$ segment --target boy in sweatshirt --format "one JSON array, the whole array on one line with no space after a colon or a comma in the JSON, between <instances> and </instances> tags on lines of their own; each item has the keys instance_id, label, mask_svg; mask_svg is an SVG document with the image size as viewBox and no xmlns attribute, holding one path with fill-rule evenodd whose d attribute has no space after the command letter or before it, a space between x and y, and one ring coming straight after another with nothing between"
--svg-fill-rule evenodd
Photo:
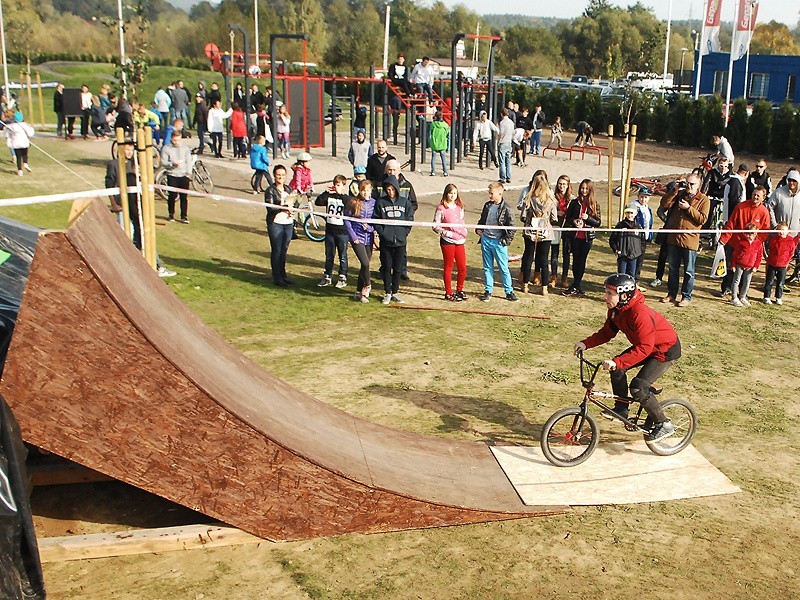
<instances>
[{"instance_id":1,"label":"boy in sweatshirt","mask_svg":"<svg viewBox=\"0 0 800 600\"><path fill-rule=\"evenodd\" d=\"M431 152L431 170L430 175L434 176L436 171L435 167L437 155L442 163L443 176L447 177L448 173L445 155L445 151L447 150L450 131L450 127L443 121L443 114L441 110L437 110L434 116L434 119L431 124L429 134L429 145Z\"/></svg>"},{"instance_id":2,"label":"boy in sweatshirt","mask_svg":"<svg viewBox=\"0 0 800 600\"><path fill-rule=\"evenodd\" d=\"M380 238L380 249L381 269L384 285L384 296L381 304L388 305L392 301L399 303L404 302L398 294L402 270L405 259L407 237L411 229L411 225L384 223L375 223L374 227ZM413 221L414 213L413 206L408 198L400 195L400 183L395 175L389 175L383 183L384 193L376 202L373 218L382 220L397 221Z\"/></svg>"},{"instance_id":3,"label":"boy in sweatshirt","mask_svg":"<svg viewBox=\"0 0 800 600\"><path fill-rule=\"evenodd\" d=\"M338 251L339 259L338 280L334 287L343 289L347 284L348 262L347 249L349 241L348 231L342 218L349 197L347 193L348 185L347 178L343 175L336 175L333 180L333 185L315 199L315 206L325 206L326 218L325 253L325 264L323 277L317 286L322 287L330 286L332 282L332 272L335 255Z\"/></svg>"},{"instance_id":4,"label":"boy in sweatshirt","mask_svg":"<svg viewBox=\"0 0 800 600\"><path fill-rule=\"evenodd\" d=\"M251 167L254 171L254 175L252 180L253 194L259 194L262 190L261 185L263 177L267 178L268 185L272 185L273 181L269 173L269 167L270 163L268 155L268 151L265 145L266 139L264 135L258 135L250 151L250 161Z\"/></svg>"},{"instance_id":5,"label":"boy in sweatshirt","mask_svg":"<svg viewBox=\"0 0 800 600\"><path fill-rule=\"evenodd\" d=\"M640 229L635 220L638 209L629 205L624 210L624 219L615 226L615 231L610 235L609 242L611 248L617 258L617 272L636 278L637 267L643 256L643 234L630 231Z\"/></svg>"},{"instance_id":6,"label":"boy in sweatshirt","mask_svg":"<svg viewBox=\"0 0 800 600\"><path fill-rule=\"evenodd\" d=\"M519 301L513 290L512 280L508 264L508 247L513 240L516 231L510 229L491 228L477 229L476 233L480 236L480 240L484 274L484 292L480 299L485 302L491 301L494 284L494 264L496 261L501 274L501 279L507 300L514 302ZM504 186L499 182L491 182L488 189L489 199L484 205L478 225L499 226L509 227L513 225L513 219L510 207L503 198Z\"/></svg>"}]
</instances>

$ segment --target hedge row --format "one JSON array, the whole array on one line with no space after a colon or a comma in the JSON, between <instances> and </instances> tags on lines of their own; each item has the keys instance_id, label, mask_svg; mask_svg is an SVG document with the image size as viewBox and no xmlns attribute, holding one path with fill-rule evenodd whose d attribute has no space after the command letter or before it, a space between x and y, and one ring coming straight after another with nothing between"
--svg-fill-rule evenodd
<instances>
[{"instance_id":1,"label":"hedge row","mask_svg":"<svg viewBox=\"0 0 800 600\"><path fill-rule=\"evenodd\" d=\"M585 120L593 126L596 132L606 132L610 124L614 125L615 136L620 135L629 110L632 123L637 124L637 139L647 139L690 147L708 148L712 134L721 133L727 137L735 150L744 150L753 154L783 159L800 158L800 111L788 102L777 108L764 101L754 103L750 116L746 101L742 98L735 100L732 107L728 127L724 128L723 102L719 95L695 100L681 94L670 101L650 94L636 94L629 103L617 98L605 99L596 92L583 90L577 93L559 88L540 90L526 86L506 87L507 97L529 108L540 103L550 123L559 115L564 127L573 127L578 121Z\"/></svg>"}]
</instances>

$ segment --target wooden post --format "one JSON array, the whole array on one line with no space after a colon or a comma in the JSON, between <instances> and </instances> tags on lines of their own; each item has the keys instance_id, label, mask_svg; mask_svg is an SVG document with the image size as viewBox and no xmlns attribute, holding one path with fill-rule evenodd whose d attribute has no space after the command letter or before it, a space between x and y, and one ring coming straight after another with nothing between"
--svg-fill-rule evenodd
<instances>
[{"instance_id":1,"label":"wooden post","mask_svg":"<svg viewBox=\"0 0 800 600\"><path fill-rule=\"evenodd\" d=\"M614 134L614 127L611 123L608 128L608 138L609 142L608 153L608 196L607 209L608 226L612 226L613 219L612 214L613 188L613 172L614 150L613 146L614 142L613 136Z\"/></svg>"},{"instance_id":2,"label":"wooden post","mask_svg":"<svg viewBox=\"0 0 800 600\"><path fill-rule=\"evenodd\" d=\"M125 157L125 134L123 128L117 127L116 131L118 170L118 186L120 190L120 203L122 207L123 223L123 228L126 235L129 239L132 239L131 225L130 220L130 210L128 200L127 171L127 161Z\"/></svg>"},{"instance_id":3,"label":"wooden post","mask_svg":"<svg viewBox=\"0 0 800 600\"><path fill-rule=\"evenodd\" d=\"M631 184L633 161L637 130L637 125L635 124L631 126L631 137L630 148L628 158L628 164L626 172L626 179L624 188L626 195L625 205L627 205L629 198L629 193ZM622 219L624 215L620 214L620 219ZM621 210L624 210L624 204Z\"/></svg>"},{"instance_id":4,"label":"wooden post","mask_svg":"<svg viewBox=\"0 0 800 600\"><path fill-rule=\"evenodd\" d=\"M155 201L153 183L154 185L154 169L152 149L153 145L152 127L146 126L144 130L145 162L145 168L143 169L147 174L147 185L143 194L143 200L142 215L145 258L152 268L156 269L155 209L154 208Z\"/></svg>"},{"instance_id":5,"label":"wooden post","mask_svg":"<svg viewBox=\"0 0 800 600\"><path fill-rule=\"evenodd\" d=\"M620 186L621 184L620 197L620 205L619 212L621 217L623 209L627 201L627 190L625 189L625 185L627 177L627 164L628 148L629 124L624 124L624 137L622 161L621 175Z\"/></svg>"},{"instance_id":6,"label":"wooden post","mask_svg":"<svg viewBox=\"0 0 800 600\"><path fill-rule=\"evenodd\" d=\"M41 77L39 71L36 72L36 77L38 96L40 116L40 120L42 128L44 129L45 125L44 105L43 100L42 90L41 83Z\"/></svg>"},{"instance_id":7,"label":"wooden post","mask_svg":"<svg viewBox=\"0 0 800 600\"><path fill-rule=\"evenodd\" d=\"M34 122L33 108L32 91L32 83L30 74L30 70L28 70L25 75L26 75L25 81L27 86L28 102L28 106L29 124Z\"/></svg>"}]
</instances>

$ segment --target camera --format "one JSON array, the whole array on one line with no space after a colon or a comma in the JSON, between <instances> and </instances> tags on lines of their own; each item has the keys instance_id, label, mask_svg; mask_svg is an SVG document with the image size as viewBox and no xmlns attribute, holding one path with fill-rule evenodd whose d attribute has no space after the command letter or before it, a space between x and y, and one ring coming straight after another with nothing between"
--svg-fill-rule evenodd
<instances>
[{"instance_id":1,"label":"camera","mask_svg":"<svg viewBox=\"0 0 800 600\"><path fill-rule=\"evenodd\" d=\"M689 188L689 183L685 180L680 180L682 181L677 181L676 184L677 188L681 190L684 190Z\"/></svg>"}]
</instances>

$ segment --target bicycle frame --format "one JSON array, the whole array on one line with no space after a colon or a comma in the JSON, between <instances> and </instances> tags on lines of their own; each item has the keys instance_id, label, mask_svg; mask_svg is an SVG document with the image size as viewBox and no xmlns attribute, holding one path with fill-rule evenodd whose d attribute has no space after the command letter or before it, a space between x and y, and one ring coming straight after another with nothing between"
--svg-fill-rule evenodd
<instances>
[{"instance_id":1,"label":"bicycle frame","mask_svg":"<svg viewBox=\"0 0 800 600\"><path fill-rule=\"evenodd\" d=\"M583 351L579 350L577 354L580 361L580 374L581 382L585 390L584 398L580 405L582 420L588 411L588 403L590 402L604 410L613 413L613 408L603 403L601 400L610 400L622 402L630 405L638 402L631 397L622 397L609 392L595 391L594 386L594 382L601 365L592 363L583 357ZM639 408L632 420L618 415L614 418L624 423L629 430L646 432L646 430L638 425L643 408L639 403ZM587 378L588 372L591 372L591 376Z\"/></svg>"}]
</instances>

